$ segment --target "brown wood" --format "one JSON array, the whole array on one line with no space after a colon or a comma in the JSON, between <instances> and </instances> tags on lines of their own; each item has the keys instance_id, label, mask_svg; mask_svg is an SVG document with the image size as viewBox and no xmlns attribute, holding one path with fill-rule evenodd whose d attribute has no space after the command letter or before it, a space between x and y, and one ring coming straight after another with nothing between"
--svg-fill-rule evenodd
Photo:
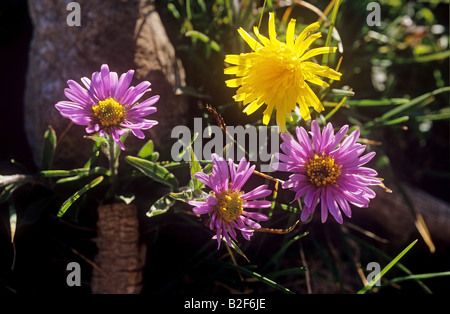
<instances>
[{"instance_id":1,"label":"brown wood","mask_svg":"<svg viewBox=\"0 0 450 314\"><path fill-rule=\"evenodd\" d=\"M145 262L146 248L145 244L140 243L139 234L139 223L137 217L136 207L133 204L117 203L98 206L98 223L97 221L98 235L96 241L98 249L98 253L95 258L95 263L98 267L93 268L91 287L92 294L136 294L141 292L143 281L143 269Z\"/></svg>"}]
</instances>

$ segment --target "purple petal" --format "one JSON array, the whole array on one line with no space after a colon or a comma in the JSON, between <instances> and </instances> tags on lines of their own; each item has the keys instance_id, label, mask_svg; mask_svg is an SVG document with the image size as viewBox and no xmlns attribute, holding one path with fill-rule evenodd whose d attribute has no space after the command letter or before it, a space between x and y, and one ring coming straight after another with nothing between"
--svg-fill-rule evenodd
<instances>
[{"instance_id":1,"label":"purple petal","mask_svg":"<svg viewBox=\"0 0 450 314\"><path fill-rule=\"evenodd\" d=\"M100 75L104 93L106 98L109 95L111 95L110 90L110 71L108 65L104 64L101 67Z\"/></svg>"},{"instance_id":2,"label":"purple petal","mask_svg":"<svg viewBox=\"0 0 450 314\"><path fill-rule=\"evenodd\" d=\"M192 209L194 213L198 215L210 213L212 210L213 212L213 208L208 205L204 205L206 206L201 206L195 207Z\"/></svg>"},{"instance_id":3,"label":"purple petal","mask_svg":"<svg viewBox=\"0 0 450 314\"><path fill-rule=\"evenodd\" d=\"M253 212L243 211L243 215L244 215L250 218L261 221L267 221L269 218L265 215L261 213L257 212Z\"/></svg>"},{"instance_id":4,"label":"purple petal","mask_svg":"<svg viewBox=\"0 0 450 314\"><path fill-rule=\"evenodd\" d=\"M116 91L118 87L118 74L115 72L110 72L110 96L111 96L116 100L117 100L115 96L116 95Z\"/></svg>"},{"instance_id":5,"label":"purple petal","mask_svg":"<svg viewBox=\"0 0 450 314\"><path fill-rule=\"evenodd\" d=\"M272 192L272 191L267 189L268 186L266 185L262 185L258 187L249 192L248 192L241 196L241 199L246 200L261 198L265 197L271 194Z\"/></svg>"},{"instance_id":6,"label":"purple petal","mask_svg":"<svg viewBox=\"0 0 450 314\"><path fill-rule=\"evenodd\" d=\"M121 75L118 82L116 91L114 95L114 98L118 100L121 104L125 93L128 89L130 85L132 78L134 74L134 70L129 70L128 72Z\"/></svg>"},{"instance_id":7,"label":"purple petal","mask_svg":"<svg viewBox=\"0 0 450 314\"><path fill-rule=\"evenodd\" d=\"M209 176L202 172L198 172L194 174L194 177L201 182L206 185L211 187L210 180Z\"/></svg>"},{"instance_id":8,"label":"purple petal","mask_svg":"<svg viewBox=\"0 0 450 314\"><path fill-rule=\"evenodd\" d=\"M243 204L243 207L246 208L267 208L271 206L271 202L269 201L262 200L259 200L255 201L248 201Z\"/></svg>"},{"instance_id":9,"label":"purple petal","mask_svg":"<svg viewBox=\"0 0 450 314\"><path fill-rule=\"evenodd\" d=\"M150 89L147 88L151 85L151 83L147 81L143 81L135 87L134 88L132 87L127 90L122 99L122 104L126 107L128 107L132 105L144 95L142 94L144 94L150 90Z\"/></svg>"}]
</instances>

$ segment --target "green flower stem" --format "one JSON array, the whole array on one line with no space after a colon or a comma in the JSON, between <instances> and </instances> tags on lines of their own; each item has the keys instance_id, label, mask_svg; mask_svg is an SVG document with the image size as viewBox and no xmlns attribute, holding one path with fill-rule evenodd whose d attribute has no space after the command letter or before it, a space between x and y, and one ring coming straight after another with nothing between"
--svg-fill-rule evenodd
<instances>
[{"instance_id":1,"label":"green flower stem","mask_svg":"<svg viewBox=\"0 0 450 314\"><path fill-rule=\"evenodd\" d=\"M111 187L114 195L116 195L118 190L118 183L117 179L118 171L118 155L120 154L116 154L117 149L117 145L112 136L107 135L108 143L109 156L110 169L110 173Z\"/></svg>"}]
</instances>

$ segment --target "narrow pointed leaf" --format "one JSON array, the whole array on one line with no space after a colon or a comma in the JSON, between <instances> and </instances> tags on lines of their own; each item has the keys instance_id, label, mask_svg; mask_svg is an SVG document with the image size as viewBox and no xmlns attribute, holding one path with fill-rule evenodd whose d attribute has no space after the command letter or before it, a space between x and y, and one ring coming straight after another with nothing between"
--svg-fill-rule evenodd
<instances>
[{"instance_id":1,"label":"narrow pointed leaf","mask_svg":"<svg viewBox=\"0 0 450 314\"><path fill-rule=\"evenodd\" d=\"M374 277L367 285L357 292L357 294L363 294L372 288L376 282L382 278L402 257L415 245L418 240L417 239L414 241L400 253L385 267L384 267L378 275L374 276Z\"/></svg>"},{"instance_id":2,"label":"narrow pointed leaf","mask_svg":"<svg viewBox=\"0 0 450 314\"><path fill-rule=\"evenodd\" d=\"M191 177L191 181L190 185L191 185L194 191L202 189L205 186L202 182L195 178L195 173L203 171L196 157L192 148L193 147L190 148L191 154L190 167Z\"/></svg>"},{"instance_id":3,"label":"narrow pointed leaf","mask_svg":"<svg viewBox=\"0 0 450 314\"><path fill-rule=\"evenodd\" d=\"M156 181L164 184L172 188L172 189L176 189L178 185L178 182L175 176L165 168L151 161L136 157L130 156L126 156L125 159L128 163L142 172L149 177Z\"/></svg>"},{"instance_id":4,"label":"narrow pointed leaf","mask_svg":"<svg viewBox=\"0 0 450 314\"><path fill-rule=\"evenodd\" d=\"M165 195L159 199L151 206L149 210L146 214L147 217L153 217L158 215L163 214L168 211L175 202L176 201L167 195Z\"/></svg>"},{"instance_id":5,"label":"narrow pointed leaf","mask_svg":"<svg viewBox=\"0 0 450 314\"><path fill-rule=\"evenodd\" d=\"M57 215L58 218L62 217L70 206L80 197L85 193L102 182L104 178L103 176L99 176L86 185L76 192L68 199L64 202L59 211Z\"/></svg>"},{"instance_id":6,"label":"narrow pointed leaf","mask_svg":"<svg viewBox=\"0 0 450 314\"><path fill-rule=\"evenodd\" d=\"M49 129L45 132L44 137L44 144L42 158L41 164L41 168L42 170L46 170L51 169L51 168L53 161L54 152L56 147L56 141L57 141L55 132L51 126L49 126Z\"/></svg>"}]
</instances>

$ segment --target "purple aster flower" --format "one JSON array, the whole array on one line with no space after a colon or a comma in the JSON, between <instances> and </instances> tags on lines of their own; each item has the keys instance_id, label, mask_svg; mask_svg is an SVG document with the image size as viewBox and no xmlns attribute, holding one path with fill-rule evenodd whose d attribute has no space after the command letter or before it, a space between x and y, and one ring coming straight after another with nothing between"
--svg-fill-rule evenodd
<instances>
[{"instance_id":1,"label":"purple aster flower","mask_svg":"<svg viewBox=\"0 0 450 314\"><path fill-rule=\"evenodd\" d=\"M303 127L296 127L296 135L298 142L287 134L281 133L283 143L279 146L283 152L278 154L280 162L273 165L275 169L292 173L287 181L282 184L282 188L289 188L296 192L294 200L304 196L304 207L301 214L301 220L305 221L314 211L319 199L321 204L321 220L325 223L329 211L339 224L343 222L342 211L347 217L351 217L350 203L360 208L367 207L371 199L375 197L375 192L367 186L381 184L380 180L376 178L377 172L371 168L361 167L374 157L375 151L362 156L366 146L356 143L360 133L357 129L344 139L348 129L347 125L343 126L335 135L331 122L321 131L317 121L311 121L311 139Z\"/></svg>"},{"instance_id":2,"label":"purple aster flower","mask_svg":"<svg viewBox=\"0 0 450 314\"><path fill-rule=\"evenodd\" d=\"M216 154L212 155L213 166L211 175L209 176L202 172L196 172L195 177L213 190L204 202L200 201L190 201L189 204L195 206L192 211L196 214L211 214L210 229L216 231L216 235L212 238L218 240L218 248L220 247L221 239L225 239L228 245L231 246L230 235L232 239L236 240L236 229L240 230L245 239L249 241L255 229L261 228L261 225L253 220L265 221L269 219L267 216L258 212L247 211L246 209L267 208L271 206L271 202L264 200L254 200L270 195L271 191L267 189L268 185L261 185L246 193L240 190L252 174L256 166L252 166L243 157L237 166L231 159L227 162Z\"/></svg>"},{"instance_id":3,"label":"purple aster flower","mask_svg":"<svg viewBox=\"0 0 450 314\"><path fill-rule=\"evenodd\" d=\"M117 73L110 71L108 65L104 64L101 68L100 72L93 72L91 81L87 76L82 78L83 87L73 80L69 80L67 83L69 87L64 90L64 94L72 101L60 101L54 106L60 111L61 115L72 120L75 124L87 126L85 132L90 133L99 132L100 137L109 134L116 143L125 151L125 147L119 138L123 135L130 129L135 136L139 138L145 138L143 131L157 125L158 121L145 119L143 117L156 112L157 108L153 106L159 99L159 95L154 96L140 103L137 102L145 93L151 90L149 87L151 83L145 80L136 86L130 86L134 71L130 70L119 77Z\"/></svg>"}]
</instances>

